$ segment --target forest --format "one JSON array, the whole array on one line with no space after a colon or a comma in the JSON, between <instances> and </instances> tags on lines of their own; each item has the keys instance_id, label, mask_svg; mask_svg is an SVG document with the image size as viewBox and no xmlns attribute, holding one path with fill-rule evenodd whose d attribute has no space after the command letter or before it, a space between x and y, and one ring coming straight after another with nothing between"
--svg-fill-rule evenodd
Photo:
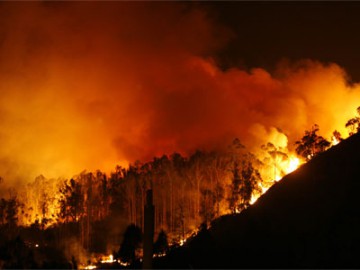
<instances>
[{"instance_id":1,"label":"forest","mask_svg":"<svg viewBox=\"0 0 360 270\"><path fill-rule=\"evenodd\" d=\"M155 231L156 241L155 256L165 255L168 249L181 245L201 228L211 226L211 222L222 215L239 213L250 205L275 182L295 168L289 169L292 161L296 158L298 166L342 140L341 134L335 130L330 141L317 134L320 126L314 125L300 140L295 142L296 155L270 142L260 147L261 152L253 154L236 138L225 150L209 151L199 150L188 156L184 156L178 153L156 157L147 162L136 161L125 168L118 166L109 174L100 171L90 172L85 171L69 179L48 179L41 175L32 182L14 189L9 189L0 201L0 268L84 268L101 260L101 256L109 255L123 263L122 267L134 266L135 261L141 259L141 236L144 223L144 208L146 191L152 188L155 208ZM360 106L357 115L346 123L350 136L360 130ZM1 178L1 183L8 180Z\"/></svg>"}]
</instances>

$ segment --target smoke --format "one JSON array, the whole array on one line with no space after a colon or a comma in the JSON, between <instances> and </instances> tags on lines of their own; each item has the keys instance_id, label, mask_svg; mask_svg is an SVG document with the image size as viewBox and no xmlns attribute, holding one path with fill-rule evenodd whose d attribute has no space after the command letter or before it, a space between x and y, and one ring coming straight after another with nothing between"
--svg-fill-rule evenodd
<instances>
[{"instance_id":1,"label":"smoke","mask_svg":"<svg viewBox=\"0 0 360 270\"><path fill-rule=\"evenodd\" d=\"M352 118L360 101L359 85L348 85L346 72L336 64L325 64L310 60L305 60L298 63L282 63L272 74L261 68L245 71L235 67L225 71L221 70L212 56L226 44L233 34L230 30L220 25L213 16L192 3L88 2L5 2L0 4L0 93L0 175L12 182L34 179L39 173L49 177L69 177L83 170L112 170L116 164L125 165L137 159L147 160L155 155L168 154L177 151L186 154L198 148L209 149L228 145L235 136L251 148L272 140L286 141L290 148L299 137L316 122L320 127L320 133L328 139L335 128L347 135L344 125L347 119Z\"/></svg>"}]
</instances>

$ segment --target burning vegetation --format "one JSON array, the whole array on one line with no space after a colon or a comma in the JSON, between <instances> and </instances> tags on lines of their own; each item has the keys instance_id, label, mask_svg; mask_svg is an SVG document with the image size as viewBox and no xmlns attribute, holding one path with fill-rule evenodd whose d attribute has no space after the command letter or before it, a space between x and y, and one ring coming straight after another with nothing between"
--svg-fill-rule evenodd
<instances>
[{"instance_id":1,"label":"burning vegetation","mask_svg":"<svg viewBox=\"0 0 360 270\"><path fill-rule=\"evenodd\" d=\"M152 188L155 208L155 231L154 258L163 257L173 248L186 244L189 239L209 226L213 220L223 215L239 213L251 205L277 181L329 147L340 142L348 129L350 135L360 130L360 115L354 116L354 108L360 101L358 84L350 84L343 68L333 63L325 64L312 60L304 60L294 63L282 63L271 73L262 68L242 69L235 67L223 69L217 60L217 55L232 38L232 31L217 21L211 12L194 3L170 2L149 3L131 2L46 2L0 3L0 26L0 175L0 264L0 268L77 268L92 269L109 263L119 268L137 266L142 256L142 232L144 225L145 192Z\"/></svg>"},{"instance_id":2,"label":"burning vegetation","mask_svg":"<svg viewBox=\"0 0 360 270\"><path fill-rule=\"evenodd\" d=\"M100 171L94 172L84 172L70 179L47 179L43 176L37 177L34 182L15 190L9 190L9 196L1 199L0 212L1 238L9 243L17 240L27 250L36 250L35 254L28 253L36 265L42 267L50 263L48 257L35 256L42 249L51 247L58 252L62 249L67 250L63 254L66 267L92 269L104 264L110 264L117 267L135 266L137 262L141 264L142 252L142 229L144 225L144 208L146 191L151 188L154 193L155 217L155 232L157 239L154 244L154 258L165 256L169 250L186 243L187 239L197 234L200 227L208 228L213 220L223 215L239 213L252 204L277 181L294 170L302 163L322 152L342 139L338 131L334 132L331 143L318 134L319 126L314 125L296 144L295 153L289 152L286 146L280 142L270 142L258 148L256 154L251 153L237 138L225 151L198 151L186 158L177 152L169 156L156 157L151 161L143 163L138 161L126 168L120 167L108 175ZM6 267L18 265L8 257L12 251L3 246L6 251L1 259ZM354 117L346 123L350 134L356 130L359 124L358 117ZM60 262L53 261L54 266L62 266ZM29 268L34 266L25 264ZM349 122L353 123L350 128Z\"/></svg>"}]
</instances>

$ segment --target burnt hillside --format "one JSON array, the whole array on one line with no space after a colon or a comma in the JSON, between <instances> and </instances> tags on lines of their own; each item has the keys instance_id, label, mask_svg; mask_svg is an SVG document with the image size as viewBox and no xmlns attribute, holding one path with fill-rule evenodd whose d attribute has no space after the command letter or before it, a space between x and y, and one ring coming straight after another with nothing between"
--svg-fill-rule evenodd
<instances>
[{"instance_id":1,"label":"burnt hillside","mask_svg":"<svg viewBox=\"0 0 360 270\"><path fill-rule=\"evenodd\" d=\"M220 268L360 268L360 261L358 257L360 253L360 205L359 201L360 181L360 134L356 134L325 152L319 155L293 173L289 174L276 184L252 206L238 215L226 216L214 221L211 229L204 231L190 241L186 247L171 253L161 264L161 267Z\"/></svg>"}]
</instances>

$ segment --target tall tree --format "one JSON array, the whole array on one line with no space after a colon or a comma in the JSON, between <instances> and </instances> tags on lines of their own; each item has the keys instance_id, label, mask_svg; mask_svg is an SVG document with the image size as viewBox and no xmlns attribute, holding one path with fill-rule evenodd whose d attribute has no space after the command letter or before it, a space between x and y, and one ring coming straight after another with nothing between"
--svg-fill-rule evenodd
<instances>
[{"instance_id":1,"label":"tall tree","mask_svg":"<svg viewBox=\"0 0 360 270\"><path fill-rule=\"evenodd\" d=\"M297 145L296 149L296 153L301 156L305 158L307 161L309 160L318 154L325 151L330 145L330 142L325 139L321 136L316 134L319 130L319 125L315 124L310 131L305 131L305 134L300 141L296 141L295 144Z\"/></svg>"},{"instance_id":2,"label":"tall tree","mask_svg":"<svg viewBox=\"0 0 360 270\"><path fill-rule=\"evenodd\" d=\"M66 222L70 221L70 220L74 222L78 220L82 216L84 212L84 195L82 191L82 185L73 179L71 179L69 184L66 180L64 184L60 189L61 197L60 202L60 211L59 215L61 219L66 221Z\"/></svg>"},{"instance_id":3,"label":"tall tree","mask_svg":"<svg viewBox=\"0 0 360 270\"><path fill-rule=\"evenodd\" d=\"M237 207L238 207L239 211L241 211L249 206L251 201L252 196L255 190L259 192L261 189L259 184L261 183L261 176L258 170L254 168L253 163L253 161L255 157L251 154L247 154L247 155L242 161L240 175L241 183L239 191L240 198L240 202Z\"/></svg>"},{"instance_id":4,"label":"tall tree","mask_svg":"<svg viewBox=\"0 0 360 270\"><path fill-rule=\"evenodd\" d=\"M253 164L256 160L254 155L246 151L244 146L240 142L237 138L236 138L231 146L232 162L232 168L231 170L233 175L232 182L230 187L229 206L231 213L237 213L241 211L250 205L251 199L254 191L261 191L260 184L262 180L259 171L255 169Z\"/></svg>"},{"instance_id":5,"label":"tall tree","mask_svg":"<svg viewBox=\"0 0 360 270\"><path fill-rule=\"evenodd\" d=\"M199 213L202 218L202 222L208 224L214 219L215 215L215 194L210 189L206 188L202 188L201 191L201 195L200 213Z\"/></svg>"},{"instance_id":6,"label":"tall tree","mask_svg":"<svg viewBox=\"0 0 360 270\"><path fill-rule=\"evenodd\" d=\"M228 199L229 203L229 208L232 213L236 213L238 210L238 203L239 201L241 181L239 169L240 162L244 155L244 151L245 147L241 144L240 140L236 137L230 146L231 166L232 180L230 188L230 195Z\"/></svg>"},{"instance_id":7,"label":"tall tree","mask_svg":"<svg viewBox=\"0 0 360 270\"><path fill-rule=\"evenodd\" d=\"M19 205L19 203L16 197L14 196L8 200L6 204L5 218L7 225L8 223L9 228L15 227L17 224L18 218L17 214Z\"/></svg>"},{"instance_id":8,"label":"tall tree","mask_svg":"<svg viewBox=\"0 0 360 270\"><path fill-rule=\"evenodd\" d=\"M3 198L1 198L0 203L0 225L4 225L5 224L6 210L7 204L7 200Z\"/></svg>"}]
</instances>

